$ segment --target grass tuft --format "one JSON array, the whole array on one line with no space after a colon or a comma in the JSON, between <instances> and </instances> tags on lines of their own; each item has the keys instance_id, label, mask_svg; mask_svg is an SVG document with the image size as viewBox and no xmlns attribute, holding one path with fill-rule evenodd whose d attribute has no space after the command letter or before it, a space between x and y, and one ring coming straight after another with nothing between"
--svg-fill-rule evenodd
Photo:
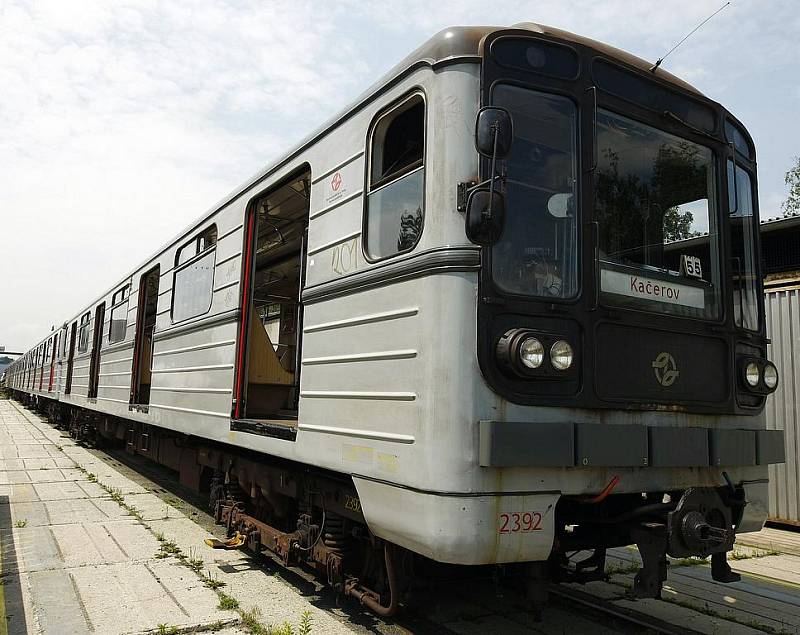
<instances>
[{"instance_id":1,"label":"grass tuft","mask_svg":"<svg viewBox=\"0 0 800 635\"><path fill-rule=\"evenodd\" d=\"M227 584L219 579L210 572L201 576L204 584L208 588L215 590L223 587Z\"/></svg>"},{"instance_id":2,"label":"grass tuft","mask_svg":"<svg viewBox=\"0 0 800 635\"><path fill-rule=\"evenodd\" d=\"M198 557L196 550L192 547L190 549L188 557L185 562L186 566L192 570L196 573L200 574L202 570L204 563L203 559Z\"/></svg>"},{"instance_id":3,"label":"grass tuft","mask_svg":"<svg viewBox=\"0 0 800 635\"><path fill-rule=\"evenodd\" d=\"M239 602L234 598L224 593L219 592L219 599L218 608L221 610L235 610L239 608Z\"/></svg>"}]
</instances>

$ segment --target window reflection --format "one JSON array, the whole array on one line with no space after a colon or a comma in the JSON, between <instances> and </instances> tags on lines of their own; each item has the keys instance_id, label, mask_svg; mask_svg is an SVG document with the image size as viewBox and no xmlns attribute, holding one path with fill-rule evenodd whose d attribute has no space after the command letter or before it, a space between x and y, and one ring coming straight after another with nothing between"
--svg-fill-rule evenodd
<instances>
[{"instance_id":1,"label":"window reflection","mask_svg":"<svg viewBox=\"0 0 800 635\"><path fill-rule=\"evenodd\" d=\"M421 95L413 95L395 109L380 118L374 126L371 143L369 188L367 202L365 250L369 258L376 260L413 249L421 236L424 219L424 164L425 104Z\"/></svg>"},{"instance_id":2,"label":"window reflection","mask_svg":"<svg viewBox=\"0 0 800 635\"><path fill-rule=\"evenodd\" d=\"M693 316L717 314L719 302L719 290L713 153L710 149L607 111L598 112L597 131L598 159L595 205L599 229L599 247L601 286L606 302L650 308L661 312Z\"/></svg>"},{"instance_id":3,"label":"window reflection","mask_svg":"<svg viewBox=\"0 0 800 635\"><path fill-rule=\"evenodd\" d=\"M730 217L733 279L734 291L734 310L735 322L740 327L755 331L759 329L758 316L758 288L756 274L755 245L755 235L756 229L753 213L753 198L751 180L749 175L742 167L736 166L734 176L734 166L732 161L728 161L727 172Z\"/></svg>"},{"instance_id":4,"label":"window reflection","mask_svg":"<svg viewBox=\"0 0 800 635\"><path fill-rule=\"evenodd\" d=\"M576 144L576 107L570 99L508 85L501 85L494 89L493 103L509 110L513 118L514 138L506 164L507 176L505 180L506 218L503 234L492 249L492 272L496 285L506 292L557 298L567 298L576 295L578 287L577 265Z\"/></svg>"},{"instance_id":5,"label":"window reflection","mask_svg":"<svg viewBox=\"0 0 800 635\"><path fill-rule=\"evenodd\" d=\"M370 257L375 259L399 252L411 249L417 242L422 230L423 220L423 169L419 170L388 185L370 195L369 202L369 217L367 225L367 244Z\"/></svg>"}]
</instances>

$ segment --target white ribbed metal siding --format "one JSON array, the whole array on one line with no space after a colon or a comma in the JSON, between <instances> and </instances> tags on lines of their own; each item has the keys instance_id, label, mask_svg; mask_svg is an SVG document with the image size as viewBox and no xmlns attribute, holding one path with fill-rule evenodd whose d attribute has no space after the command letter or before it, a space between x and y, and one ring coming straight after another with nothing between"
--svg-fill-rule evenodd
<instances>
[{"instance_id":1,"label":"white ribbed metal siding","mask_svg":"<svg viewBox=\"0 0 800 635\"><path fill-rule=\"evenodd\" d=\"M800 523L800 469L797 413L798 393L800 386L800 287L766 290L765 301L767 336L773 341L768 347L768 357L776 364L779 374L779 386L775 393L768 397L766 407L767 429L785 429L786 463L769 466L770 487L769 514L772 519Z\"/></svg>"}]
</instances>

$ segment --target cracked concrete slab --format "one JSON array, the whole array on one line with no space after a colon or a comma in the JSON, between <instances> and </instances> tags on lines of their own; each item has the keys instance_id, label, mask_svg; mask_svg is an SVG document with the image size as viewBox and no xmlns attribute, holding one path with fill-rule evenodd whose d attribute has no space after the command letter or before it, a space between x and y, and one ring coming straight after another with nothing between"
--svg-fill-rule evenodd
<instances>
[{"instance_id":1,"label":"cracked concrete slab","mask_svg":"<svg viewBox=\"0 0 800 635\"><path fill-rule=\"evenodd\" d=\"M352 633L351 629L328 613L314 607L294 589L250 563L246 554L211 551L202 541L208 534L176 506L170 505L86 450L65 438L33 414L9 401L0 400L0 559L4 578L5 612L10 633L54 635L88 633L120 634L158 632L160 624L188 631L223 626L222 633L243 634L239 612L219 609L219 597L187 563L186 558L202 561L202 572L226 583L225 593L238 599L243 610L258 607L262 624L278 626L286 621L296 624L303 611L312 611L315 633L326 634ZM161 549L159 538L177 543L182 553L168 556Z\"/></svg>"}]
</instances>

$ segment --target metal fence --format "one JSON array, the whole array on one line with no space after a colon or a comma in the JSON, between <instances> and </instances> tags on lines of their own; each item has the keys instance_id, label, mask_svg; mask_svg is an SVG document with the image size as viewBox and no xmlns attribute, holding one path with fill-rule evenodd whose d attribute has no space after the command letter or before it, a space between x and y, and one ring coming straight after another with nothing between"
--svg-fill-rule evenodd
<instances>
[{"instance_id":1,"label":"metal fence","mask_svg":"<svg viewBox=\"0 0 800 635\"><path fill-rule=\"evenodd\" d=\"M785 429L786 463L769 466L770 490L769 514L771 519L800 525L800 465L798 453L798 428L797 415L798 393L800 389L800 278L778 280L765 288L765 299L767 335L773 341L768 348L768 357L776 364L779 374L779 385L775 393L768 397L766 407L767 429Z\"/></svg>"}]
</instances>

